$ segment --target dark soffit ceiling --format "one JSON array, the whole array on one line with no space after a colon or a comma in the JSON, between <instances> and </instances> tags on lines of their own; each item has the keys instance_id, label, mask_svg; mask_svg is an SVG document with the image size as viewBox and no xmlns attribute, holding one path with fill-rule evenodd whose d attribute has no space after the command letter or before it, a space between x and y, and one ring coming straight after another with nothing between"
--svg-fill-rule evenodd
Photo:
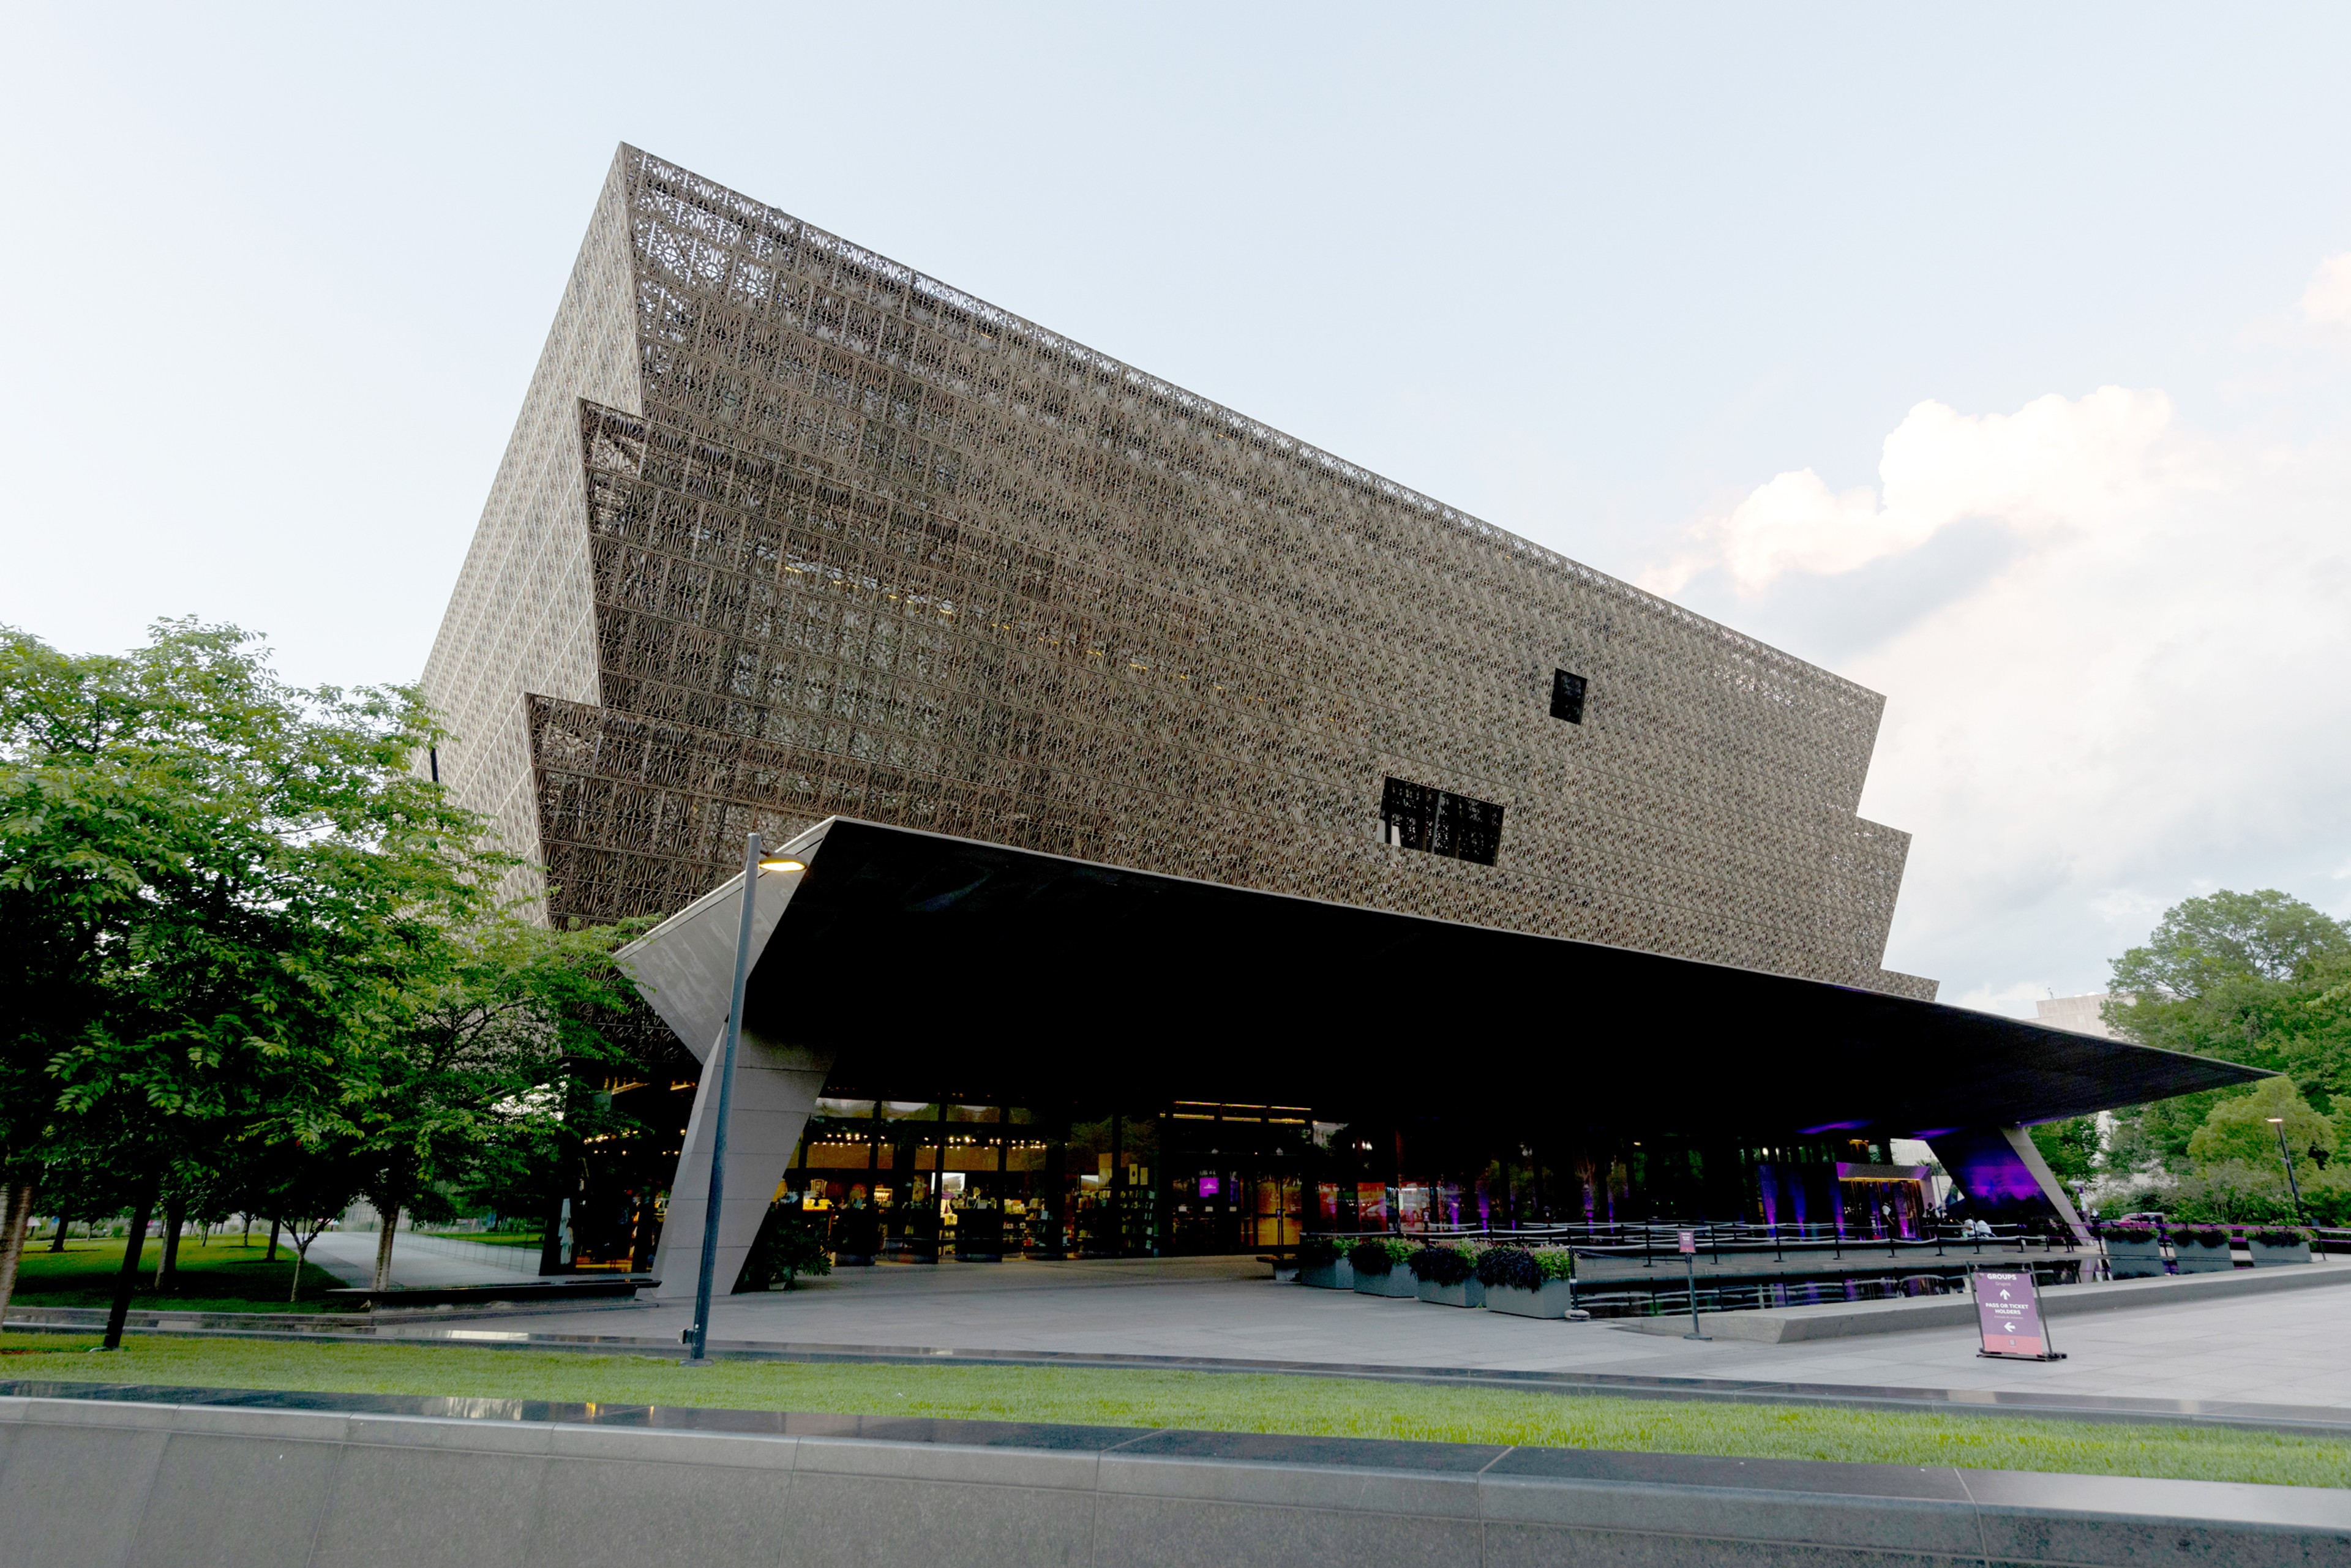
<instances>
[{"instance_id":1,"label":"dark soffit ceiling","mask_svg":"<svg viewBox=\"0 0 2351 1568\"><path fill-rule=\"evenodd\" d=\"M2067 1116L2260 1079L2259 1070L1852 988L1616 947L1249 891L837 817L794 841L808 868L753 977L746 1023L765 1034L836 1048L835 1082L965 1084L1002 1095L1129 1103L1181 1099L1316 1106L1349 1119L1437 1116L1761 1136L1843 1129L1896 1136Z\"/></svg>"}]
</instances>

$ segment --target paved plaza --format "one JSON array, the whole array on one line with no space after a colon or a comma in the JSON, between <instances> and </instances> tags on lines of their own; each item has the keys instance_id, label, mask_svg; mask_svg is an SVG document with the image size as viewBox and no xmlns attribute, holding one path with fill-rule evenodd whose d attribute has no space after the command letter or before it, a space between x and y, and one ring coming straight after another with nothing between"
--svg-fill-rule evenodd
<instances>
[{"instance_id":1,"label":"paved plaza","mask_svg":"<svg viewBox=\"0 0 2351 1568\"><path fill-rule=\"evenodd\" d=\"M404 1289L425 1289L488 1282L509 1282L536 1277L538 1252L534 1249L502 1247L402 1233L395 1240L391 1277L393 1287ZM319 1236L308 1249L308 1260L351 1287L371 1285L379 1237L375 1231L330 1231Z\"/></svg>"},{"instance_id":2,"label":"paved plaza","mask_svg":"<svg viewBox=\"0 0 2351 1568\"><path fill-rule=\"evenodd\" d=\"M1183 1358L1721 1379L2317 1406L2351 1412L2351 1262L2310 1264L2346 1274L2343 1286L2058 1318L2051 1333L2066 1360L2044 1364L1980 1359L1972 1328L1919 1329L1846 1339L1773 1344L1726 1339L1699 1343L1590 1322L1543 1322L1274 1282L1263 1263L1238 1257L1042 1263L893 1265L843 1270L790 1291L727 1297L714 1310L713 1341L814 1347ZM498 1329L611 1335L673 1343L690 1321L690 1304L658 1303L612 1311L500 1316Z\"/></svg>"}]
</instances>

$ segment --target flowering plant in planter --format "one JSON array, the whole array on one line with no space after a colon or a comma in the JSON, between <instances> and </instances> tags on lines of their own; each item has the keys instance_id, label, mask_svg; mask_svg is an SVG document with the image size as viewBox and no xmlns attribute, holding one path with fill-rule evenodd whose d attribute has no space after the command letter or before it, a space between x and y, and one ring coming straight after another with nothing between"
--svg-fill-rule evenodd
<instances>
[{"instance_id":1,"label":"flowering plant in planter","mask_svg":"<svg viewBox=\"0 0 2351 1568\"><path fill-rule=\"evenodd\" d=\"M2236 1267L2229 1230L2221 1226L2199 1225L2179 1228L2172 1232L2177 1270L2182 1274L2221 1273L2231 1271Z\"/></svg>"},{"instance_id":2,"label":"flowering plant in planter","mask_svg":"<svg viewBox=\"0 0 2351 1568\"><path fill-rule=\"evenodd\" d=\"M1354 1271L1360 1275L1384 1275L1392 1271L1396 1264L1409 1258L1412 1249L1399 1239L1382 1237L1369 1237L1357 1239L1348 1255Z\"/></svg>"},{"instance_id":3,"label":"flowering plant in planter","mask_svg":"<svg viewBox=\"0 0 2351 1568\"><path fill-rule=\"evenodd\" d=\"M1477 1272L1478 1258L1466 1248L1438 1245L1423 1246L1409 1258L1408 1265L1416 1278L1422 1281L1441 1286L1459 1285Z\"/></svg>"},{"instance_id":4,"label":"flowering plant in planter","mask_svg":"<svg viewBox=\"0 0 2351 1568\"><path fill-rule=\"evenodd\" d=\"M1352 1289L1353 1282L1353 1273L1349 1259L1353 1244L1326 1237L1311 1236L1302 1239L1297 1252L1295 1281L1301 1285L1324 1289Z\"/></svg>"},{"instance_id":5,"label":"flowering plant in planter","mask_svg":"<svg viewBox=\"0 0 2351 1568\"><path fill-rule=\"evenodd\" d=\"M1539 1288L1544 1275L1533 1251L1522 1246L1505 1244L1488 1249L1478 1258L1475 1271L1479 1282L1489 1288L1532 1290Z\"/></svg>"},{"instance_id":6,"label":"flowering plant in planter","mask_svg":"<svg viewBox=\"0 0 2351 1568\"><path fill-rule=\"evenodd\" d=\"M1484 1292L1484 1305L1489 1310L1511 1315L1553 1319L1585 1316L1573 1309L1573 1252L1565 1247L1528 1248L1511 1245L1490 1249L1479 1256L1475 1272Z\"/></svg>"},{"instance_id":7,"label":"flowering plant in planter","mask_svg":"<svg viewBox=\"0 0 2351 1568\"><path fill-rule=\"evenodd\" d=\"M2310 1239L2307 1231L2292 1228L2270 1228L2264 1227L2249 1231L2249 1240L2266 1247L2290 1248L2306 1245Z\"/></svg>"},{"instance_id":8,"label":"flowering plant in planter","mask_svg":"<svg viewBox=\"0 0 2351 1568\"><path fill-rule=\"evenodd\" d=\"M2125 1222L2107 1225L2102 1228L2101 1234L2110 1241L2126 1244L2158 1242L2162 1238L2157 1227L2142 1223Z\"/></svg>"},{"instance_id":9,"label":"flowering plant in planter","mask_svg":"<svg viewBox=\"0 0 2351 1568\"><path fill-rule=\"evenodd\" d=\"M1311 1236L1301 1239L1297 1250L1297 1260L1300 1268L1327 1268L1347 1255L1349 1251L1329 1238Z\"/></svg>"}]
</instances>

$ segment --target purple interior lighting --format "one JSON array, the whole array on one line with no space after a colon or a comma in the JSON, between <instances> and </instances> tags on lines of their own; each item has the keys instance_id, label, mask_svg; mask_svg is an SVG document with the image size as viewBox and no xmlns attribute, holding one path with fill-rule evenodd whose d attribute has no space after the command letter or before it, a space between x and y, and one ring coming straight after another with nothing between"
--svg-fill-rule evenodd
<instances>
[{"instance_id":1,"label":"purple interior lighting","mask_svg":"<svg viewBox=\"0 0 2351 1568\"><path fill-rule=\"evenodd\" d=\"M1934 1141L1934 1152L1970 1205L1980 1214L2023 1208L2039 1215L2054 1211L2033 1175L1998 1128L1974 1128L1947 1134Z\"/></svg>"}]
</instances>

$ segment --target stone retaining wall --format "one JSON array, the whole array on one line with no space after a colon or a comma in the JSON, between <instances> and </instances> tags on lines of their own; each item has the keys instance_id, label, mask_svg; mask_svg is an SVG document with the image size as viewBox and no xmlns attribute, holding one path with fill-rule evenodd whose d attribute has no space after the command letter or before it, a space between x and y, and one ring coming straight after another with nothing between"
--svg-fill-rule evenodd
<instances>
[{"instance_id":1,"label":"stone retaining wall","mask_svg":"<svg viewBox=\"0 0 2351 1568\"><path fill-rule=\"evenodd\" d=\"M663 1410L635 1427L84 1398L0 1397L0 1563L10 1568L101 1568L148 1563L390 1568L420 1564L709 1565L1165 1564L1277 1568L1576 1564L2121 1564L2175 1559L2262 1566L2351 1560L2351 1493L2309 1489L1440 1444ZM286 1402L333 1406L338 1396L282 1396Z\"/></svg>"}]
</instances>

